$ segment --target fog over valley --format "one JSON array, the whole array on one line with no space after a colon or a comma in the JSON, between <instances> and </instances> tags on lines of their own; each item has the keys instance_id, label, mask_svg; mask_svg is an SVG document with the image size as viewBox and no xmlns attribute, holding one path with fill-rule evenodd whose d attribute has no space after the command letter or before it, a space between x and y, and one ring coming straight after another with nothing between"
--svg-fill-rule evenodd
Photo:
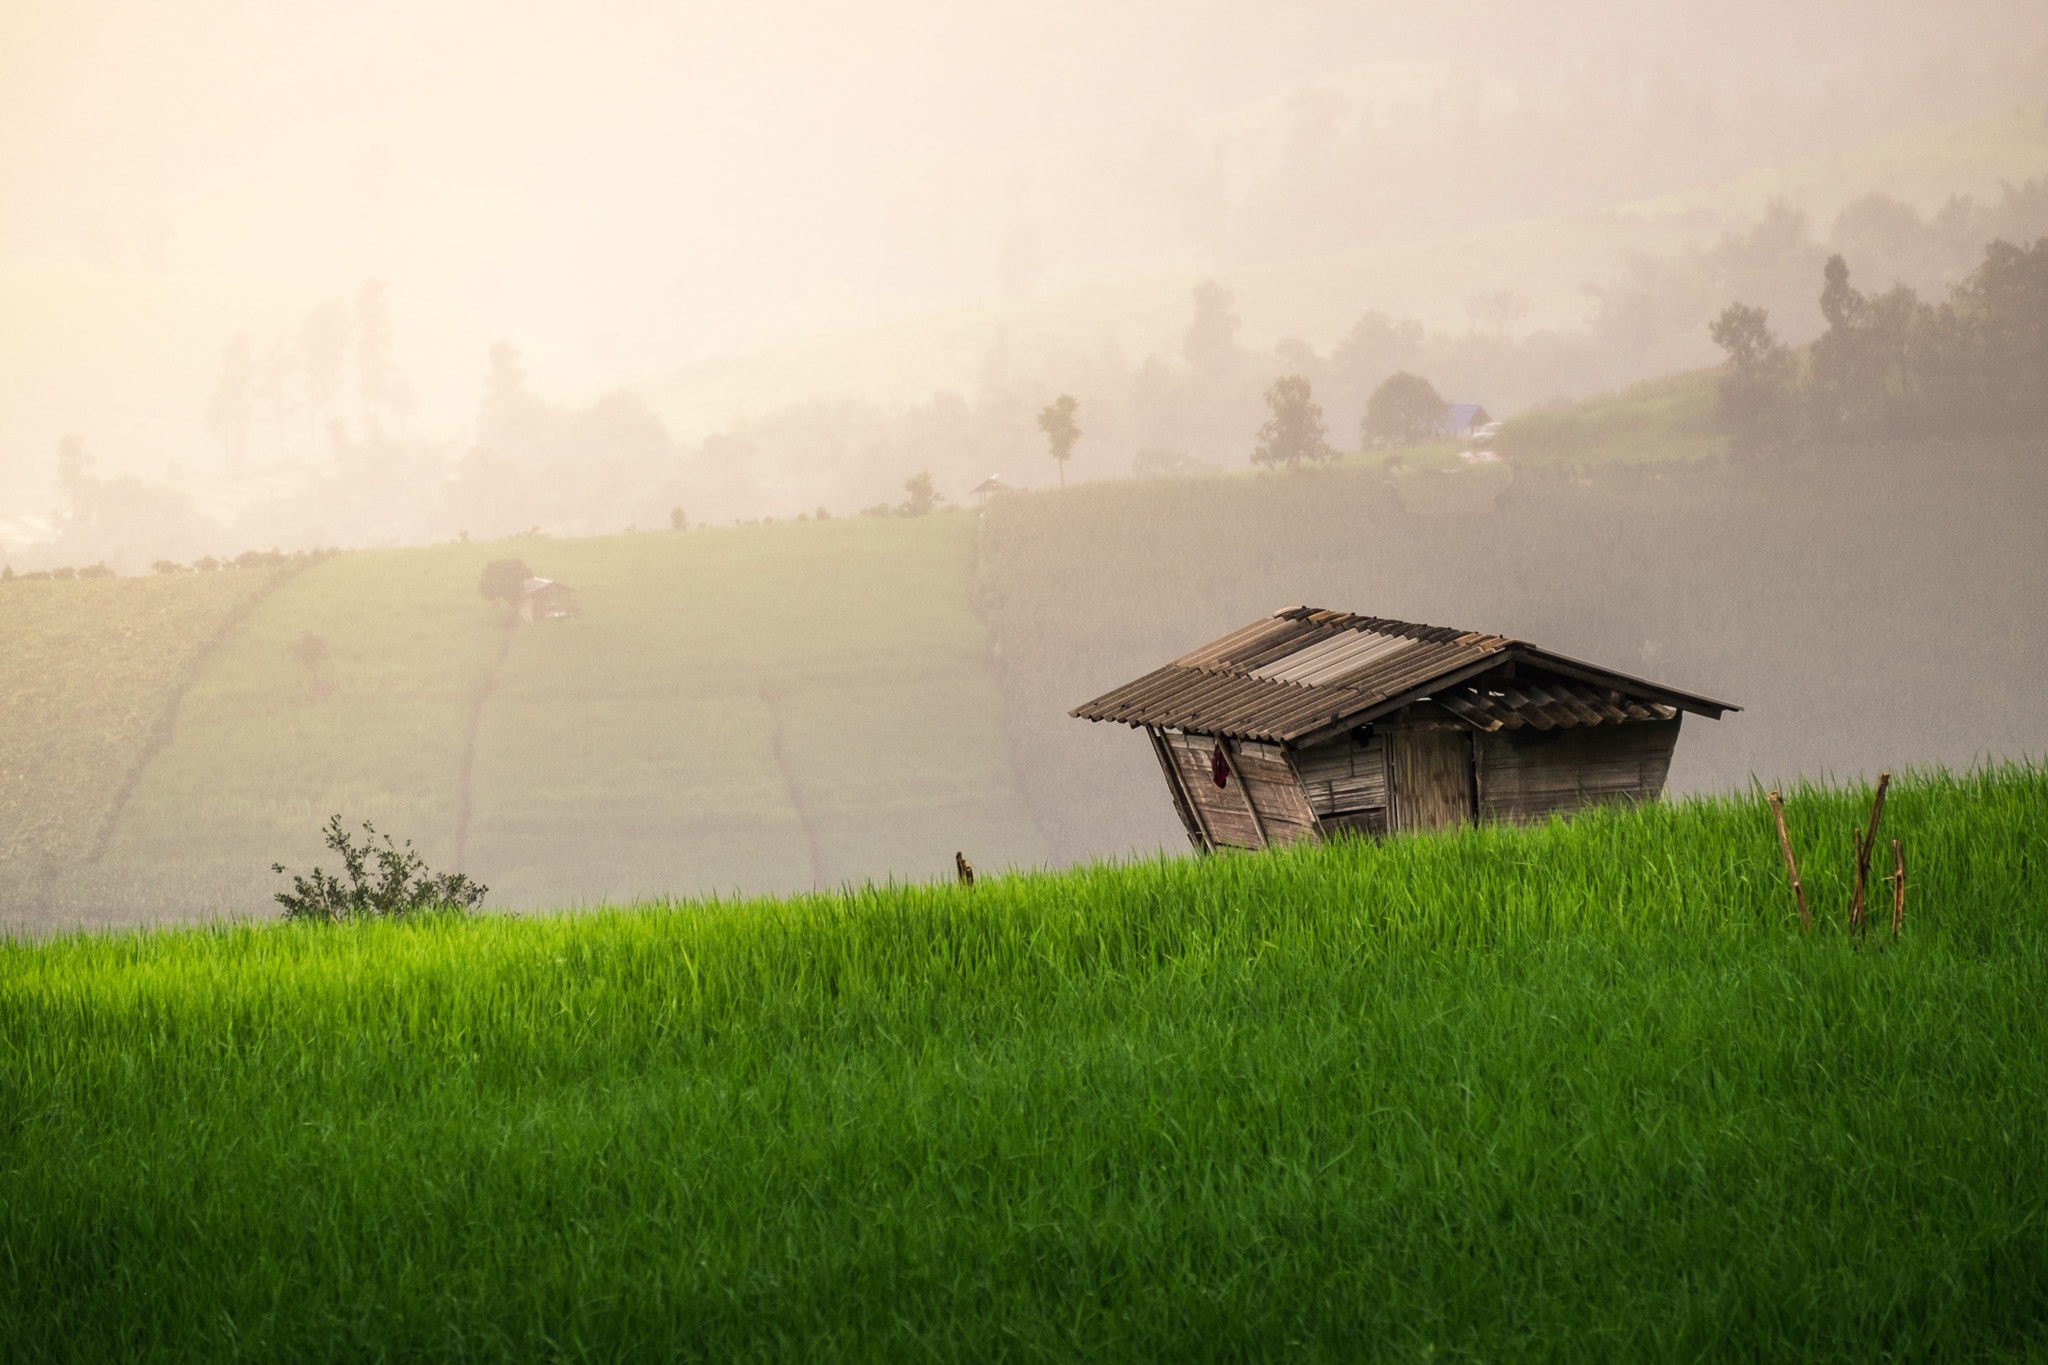
<instances>
[{"instance_id":1,"label":"fog over valley","mask_svg":"<svg viewBox=\"0 0 2048 1365\"><path fill-rule=\"evenodd\" d=\"M1663 257L1751 228L1782 195L1823 245L1846 202L1878 189L1931 218L1957 193L1989 206L2041 166L2044 18L2033 5L1738 5L1704 27L1658 7L1342 6L754 6L672 12L649 6L249 6L205 3L162 12L89 4L11 6L0 157L10 207L0 232L0 515L48 516L57 438L81 436L103 469L187 487L219 516L275 487L252 471L329 456L332 417L358 435L369 416L452 459L473 442L489 345L511 342L547 400L578 407L622 387L649 402L682 448L795 401L830 398L899 407L1074 370L1103 358L1177 360L1190 287L1212 275L1239 295L1250 350L1297 338L1325 352L1374 309L1442 331L1579 329L1643 255ZM358 399L354 375L323 378L321 309L372 282L383 282L396 406ZM254 421L238 481L206 419L224 348L240 336L285 414ZM1616 208L1720 183L1727 189L1654 209L1657 231L1476 244L1465 253L1356 259L1363 253L1555 219L1612 226ZM1927 140L1852 184L1853 149L1888 136L2001 116L2016 123L1968 150ZM1596 367L1516 395L1524 403L1644 376ZM1687 315L1680 357L1704 363L1702 319ZM1883 264L1925 284L1941 271L1917 258ZM741 499L731 515L794 512ZM1099 477L1129 458L1092 452Z\"/></svg>"}]
</instances>

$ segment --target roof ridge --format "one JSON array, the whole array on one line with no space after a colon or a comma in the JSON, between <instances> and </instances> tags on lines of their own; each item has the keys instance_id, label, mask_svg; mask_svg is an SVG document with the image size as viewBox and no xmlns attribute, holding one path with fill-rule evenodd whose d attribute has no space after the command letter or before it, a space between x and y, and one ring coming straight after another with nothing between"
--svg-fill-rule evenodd
<instances>
[{"instance_id":1,"label":"roof ridge","mask_svg":"<svg viewBox=\"0 0 2048 1365\"><path fill-rule=\"evenodd\" d=\"M1334 625L1341 629L1349 629L1428 642L1451 642L1465 637L1506 639L1458 628L1345 612L1339 610L1302 605L1273 611L1272 618Z\"/></svg>"}]
</instances>

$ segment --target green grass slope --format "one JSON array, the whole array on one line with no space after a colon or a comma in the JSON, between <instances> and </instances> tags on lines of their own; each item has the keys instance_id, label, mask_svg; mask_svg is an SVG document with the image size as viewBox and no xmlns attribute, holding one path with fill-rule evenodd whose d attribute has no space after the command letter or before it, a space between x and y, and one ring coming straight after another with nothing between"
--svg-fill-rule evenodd
<instances>
[{"instance_id":1,"label":"green grass slope","mask_svg":"<svg viewBox=\"0 0 2048 1365\"><path fill-rule=\"evenodd\" d=\"M271 863L336 866L320 845L319 828L337 811L353 826L366 819L414 844L436 868L452 864L472 703L487 682L505 637L475 588L487 550L450 549L359 552L330 559L293 579L261 604L222 645L180 704L174 737L146 768L99 864L71 881L69 911L112 918L264 912L271 893L284 888ZM308 632L325 639L331 654L322 674L333 692L318 696L291 647Z\"/></svg>"},{"instance_id":2,"label":"green grass slope","mask_svg":"<svg viewBox=\"0 0 2048 1365\"><path fill-rule=\"evenodd\" d=\"M976 520L962 512L912 519L861 519L544 543L525 554L533 569L576 586L582 619L519 631L479 728L469 865L494 887L494 903L518 905L670 894L804 889L893 876L921 879L949 869L956 848L989 872L1043 860L1043 844L1011 776L985 630L969 603Z\"/></svg>"},{"instance_id":3,"label":"green grass slope","mask_svg":"<svg viewBox=\"0 0 2048 1365\"><path fill-rule=\"evenodd\" d=\"M985 630L969 603L975 521L963 513L928 517L354 553L319 564L266 599L226 641L178 707L174 737L144 770L98 864L57 877L32 903L8 906L12 923L108 922L219 913L266 913L281 882L269 865L333 865L318 836L330 813L410 839L436 869L462 869L492 886L495 906L558 905L644 895L777 891L942 872L958 847L987 872L1043 860L1044 846L1011 776ZM513 555L577 589L581 617L514 629L475 589L485 562ZM331 649L318 690L290 649L308 631Z\"/></svg>"},{"instance_id":4,"label":"green grass slope","mask_svg":"<svg viewBox=\"0 0 2048 1365\"><path fill-rule=\"evenodd\" d=\"M1584 468L1603 465L1718 460L1727 455L1727 441L1714 416L1719 370L1704 370L1665 377L1631 386L1622 392L1553 409L1522 414L1504 422L1495 447L1502 456L1524 467Z\"/></svg>"},{"instance_id":5,"label":"green grass slope","mask_svg":"<svg viewBox=\"0 0 2048 1365\"><path fill-rule=\"evenodd\" d=\"M277 581L272 571L239 571L146 579L35 580L0 583L0 884L39 880L91 857L152 745L161 739L171 708L222 631Z\"/></svg>"},{"instance_id":6,"label":"green grass slope","mask_svg":"<svg viewBox=\"0 0 2048 1365\"><path fill-rule=\"evenodd\" d=\"M1941 1360L2027 1358L2048 1340L2048 1017L2048 776L2011 769L1896 784L1883 833L1902 839L1912 866L1904 937L1845 938L1842 829L1862 816L1866 792L1795 791L1789 813L1823 929L1805 938L1792 917L1769 817L1755 798L1597 814L1563 823L1012 879L565 918L444 920L338 929L275 925L0 944L0 1298L12 1358L900 1360L1664 1359Z\"/></svg>"}]
</instances>

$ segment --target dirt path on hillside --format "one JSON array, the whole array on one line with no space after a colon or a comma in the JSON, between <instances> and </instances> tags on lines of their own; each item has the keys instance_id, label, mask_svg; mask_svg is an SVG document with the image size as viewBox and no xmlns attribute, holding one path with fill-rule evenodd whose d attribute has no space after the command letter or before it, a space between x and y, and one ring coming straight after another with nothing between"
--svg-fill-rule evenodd
<instances>
[{"instance_id":1,"label":"dirt path on hillside","mask_svg":"<svg viewBox=\"0 0 2048 1365\"><path fill-rule=\"evenodd\" d=\"M760 701L768 710L772 721L771 746L778 770L784 782L787 796L797 813L806 839L814 890L822 889L826 882L825 858L816 824L784 752L784 726L773 695L764 685L759 692Z\"/></svg>"},{"instance_id":2,"label":"dirt path on hillside","mask_svg":"<svg viewBox=\"0 0 2048 1365\"><path fill-rule=\"evenodd\" d=\"M508 655L514 632L509 626L504 632L498 653L480 683L471 703L458 780L458 799L455 838L454 870L458 873L466 872L466 844L472 816L472 777L477 738L483 709L488 698L494 690Z\"/></svg>"}]
</instances>

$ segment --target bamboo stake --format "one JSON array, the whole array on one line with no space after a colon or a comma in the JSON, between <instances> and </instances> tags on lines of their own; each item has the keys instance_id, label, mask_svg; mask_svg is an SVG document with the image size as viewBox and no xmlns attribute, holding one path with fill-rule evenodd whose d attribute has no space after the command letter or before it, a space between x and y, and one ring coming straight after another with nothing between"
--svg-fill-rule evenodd
<instances>
[{"instance_id":1,"label":"bamboo stake","mask_svg":"<svg viewBox=\"0 0 2048 1365\"><path fill-rule=\"evenodd\" d=\"M1785 824L1780 793L1774 789L1768 793L1768 802L1772 810L1791 885L1804 931L1811 933L1812 924Z\"/></svg>"},{"instance_id":2,"label":"bamboo stake","mask_svg":"<svg viewBox=\"0 0 2048 1365\"><path fill-rule=\"evenodd\" d=\"M1856 859L1854 885L1850 913L1850 925L1853 932L1864 926L1866 889L1870 859L1890 777L1889 771L1880 773L1867 831L1856 839Z\"/></svg>"},{"instance_id":3,"label":"bamboo stake","mask_svg":"<svg viewBox=\"0 0 2048 1365\"><path fill-rule=\"evenodd\" d=\"M1853 884L1852 896L1848 911L1847 932L1852 937L1856 935L1862 914L1864 897L1862 869L1865 863L1864 851L1860 833L1853 826L1850 831L1852 843L1852 862Z\"/></svg>"},{"instance_id":4,"label":"bamboo stake","mask_svg":"<svg viewBox=\"0 0 2048 1365\"><path fill-rule=\"evenodd\" d=\"M1895 940L1899 937L1901 932L1906 891L1906 872L1900 840L1894 839L1892 843L1895 861L1894 886L1894 910L1892 924L1892 932Z\"/></svg>"}]
</instances>

